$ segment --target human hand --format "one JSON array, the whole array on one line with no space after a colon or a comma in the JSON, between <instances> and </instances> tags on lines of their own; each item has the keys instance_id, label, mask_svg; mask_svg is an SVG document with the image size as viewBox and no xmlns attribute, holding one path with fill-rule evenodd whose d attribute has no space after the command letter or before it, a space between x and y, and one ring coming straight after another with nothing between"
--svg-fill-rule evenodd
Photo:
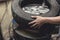
<instances>
[{"instance_id":1,"label":"human hand","mask_svg":"<svg viewBox=\"0 0 60 40\"><path fill-rule=\"evenodd\" d=\"M31 22L28 23L29 25L32 24L31 27L38 28L39 29L45 22L46 21L44 17L38 16L32 16L32 18L37 18Z\"/></svg>"}]
</instances>

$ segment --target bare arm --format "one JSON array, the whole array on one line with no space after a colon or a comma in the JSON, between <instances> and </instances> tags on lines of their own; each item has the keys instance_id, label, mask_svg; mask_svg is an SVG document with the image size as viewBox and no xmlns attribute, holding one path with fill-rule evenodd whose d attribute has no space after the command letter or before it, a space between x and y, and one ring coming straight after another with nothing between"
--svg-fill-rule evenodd
<instances>
[{"instance_id":1,"label":"bare arm","mask_svg":"<svg viewBox=\"0 0 60 40\"><path fill-rule=\"evenodd\" d=\"M56 24L60 23L60 16L56 16L58 17L45 17L45 19L47 23Z\"/></svg>"}]
</instances>

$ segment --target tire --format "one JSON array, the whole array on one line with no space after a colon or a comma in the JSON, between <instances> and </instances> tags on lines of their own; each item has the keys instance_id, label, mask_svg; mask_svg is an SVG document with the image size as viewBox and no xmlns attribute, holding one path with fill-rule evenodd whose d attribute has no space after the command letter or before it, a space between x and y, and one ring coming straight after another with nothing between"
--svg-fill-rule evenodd
<instances>
[{"instance_id":1,"label":"tire","mask_svg":"<svg viewBox=\"0 0 60 40\"><path fill-rule=\"evenodd\" d=\"M51 17L56 16L59 10L59 5L56 0L54 0L48 1L51 7L49 12L45 14L39 15L33 14L29 14L24 12L21 8L21 6L22 2L24 6L25 5L28 3L25 4L21 1L28 2L30 1L24 0L26 1L22 0L14 0L12 3L12 8L13 16L17 23L19 24L23 23L21 24L26 24L31 21L35 19L32 19L31 17L32 15L35 16L40 16ZM40 0L38 0L38 1L39 1Z\"/></svg>"},{"instance_id":2,"label":"tire","mask_svg":"<svg viewBox=\"0 0 60 40\"><path fill-rule=\"evenodd\" d=\"M31 3L34 2L33 4L35 5L35 3L38 4L38 5L41 4L41 2L43 2L43 0L41 1L41 0L38 0L38 1L37 0L32 0L32 2L30 2L30 0L13 0L13 2L12 2L12 7L11 8L12 8L12 14L13 14L13 17L15 21L17 22L19 25L23 27L18 27L18 29L23 29L24 30L24 29L36 30L36 29L34 29L29 27L30 25L28 25L28 22L30 22L30 21L35 20L31 18L31 16L43 16L43 17L53 17L57 15L59 11L59 5L56 0L52 0L50 1L50 0L45 1L47 2L47 4L50 9L50 11L48 13L42 14L41 15L36 15L36 14L29 14L29 13L26 13L22 9L23 6L25 6L27 4L27 5L31 4ZM43 35L44 36L45 34L48 34L53 31L52 30L55 28L53 26L55 26L55 25L51 25L51 24L45 24L42 26L42 28L38 29L37 30L39 30L39 32L38 33L32 32L31 31L29 32L29 31L27 31L28 33L27 34L32 33L30 35L32 35L33 37L39 37L39 38ZM45 30L46 27L48 31ZM36 34L40 34L40 35L36 35ZM18 34L22 32L20 32ZM48 26L50 26L48 27ZM37 1L37 2L36 2ZM19 30L20 31L20 30ZM26 30L25 30L26 31ZM24 33L23 33L24 34ZM34 35L34 36L33 35Z\"/></svg>"}]
</instances>

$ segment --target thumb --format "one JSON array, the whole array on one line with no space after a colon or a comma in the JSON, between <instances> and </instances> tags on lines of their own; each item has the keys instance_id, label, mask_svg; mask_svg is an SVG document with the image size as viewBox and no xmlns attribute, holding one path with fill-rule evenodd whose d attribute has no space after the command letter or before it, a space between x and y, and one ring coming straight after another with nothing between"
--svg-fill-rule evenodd
<instances>
[{"instance_id":1,"label":"thumb","mask_svg":"<svg viewBox=\"0 0 60 40\"><path fill-rule=\"evenodd\" d=\"M37 16L30 16L33 18L37 18Z\"/></svg>"}]
</instances>

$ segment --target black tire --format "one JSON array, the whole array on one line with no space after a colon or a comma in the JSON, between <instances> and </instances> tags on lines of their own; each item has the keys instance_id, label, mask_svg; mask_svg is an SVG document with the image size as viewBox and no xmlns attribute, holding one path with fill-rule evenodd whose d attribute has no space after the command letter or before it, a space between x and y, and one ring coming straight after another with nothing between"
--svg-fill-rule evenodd
<instances>
[{"instance_id":1,"label":"black tire","mask_svg":"<svg viewBox=\"0 0 60 40\"><path fill-rule=\"evenodd\" d=\"M27 24L30 21L34 20L31 17L33 15L33 16L37 16L36 14L34 15L34 14L29 14L24 12L21 8L22 5L21 4L23 4L23 6L30 3L28 3L29 1L26 0L25 1L24 0L15 0L12 2L12 12L13 12L13 17L14 17L14 19L17 21L18 24L21 24L22 23L22 24ZM38 16L52 17L52 16L56 16L59 10L59 6L56 0L51 0L51 1L48 1L50 5L51 6L50 11L47 13L46 14L38 15ZM24 4L24 2L27 2L26 4ZM40 0L38 0L40 2ZM23 3L22 1L24 1ZM33 0L32 0L33 1ZM35 0L34 0L35 1Z\"/></svg>"},{"instance_id":2,"label":"black tire","mask_svg":"<svg viewBox=\"0 0 60 40\"><path fill-rule=\"evenodd\" d=\"M26 29L27 28L29 29L30 27L29 27L30 25L27 25L29 21L29 22L35 19L32 19L31 16L45 16L45 17L53 17L57 15L59 11L59 5L56 0L51 0L51 1L50 0L47 0L47 4L49 7L50 8L50 11L47 13L46 14L42 14L43 15L29 14L24 12L22 9L23 6L25 6L26 4L30 4L31 3L30 0L13 0L13 2L12 2L12 14L13 14L13 17L18 24L20 24L20 26L21 26L20 28L19 27L17 29L24 29L24 28ZM32 36L34 35L34 38L35 36L40 37L43 35L44 36L45 34L49 34L50 32L52 32L53 29L55 28L53 26L55 26L55 25L45 24L42 26L42 28L39 29L39 33L34 34L34 32L30 32L28 31L28 33L31 33ZM38 0L38 1L37 0L32 0L34 2L34 1L37 1L36 3L38 2L39 5L40 1L42 2L41 0ZM49 29L46 31L45 28ZM35 30L35 29L31 28L32 30ZM28 2L25 4L25 2ZM21 4L23 4L22 6ZM19 34L20 32L18 33ZM38 35L35 35L38 34ZM47 26L45 27L45 26ZM21 28L21 27L23 27ZM49 26L49 27L48 27ZM41 34L40 33L41 33ZM40 35L39 35L40 34ZM42 35L41 34L42 34Z\"/></svg>"}]
</instances>

